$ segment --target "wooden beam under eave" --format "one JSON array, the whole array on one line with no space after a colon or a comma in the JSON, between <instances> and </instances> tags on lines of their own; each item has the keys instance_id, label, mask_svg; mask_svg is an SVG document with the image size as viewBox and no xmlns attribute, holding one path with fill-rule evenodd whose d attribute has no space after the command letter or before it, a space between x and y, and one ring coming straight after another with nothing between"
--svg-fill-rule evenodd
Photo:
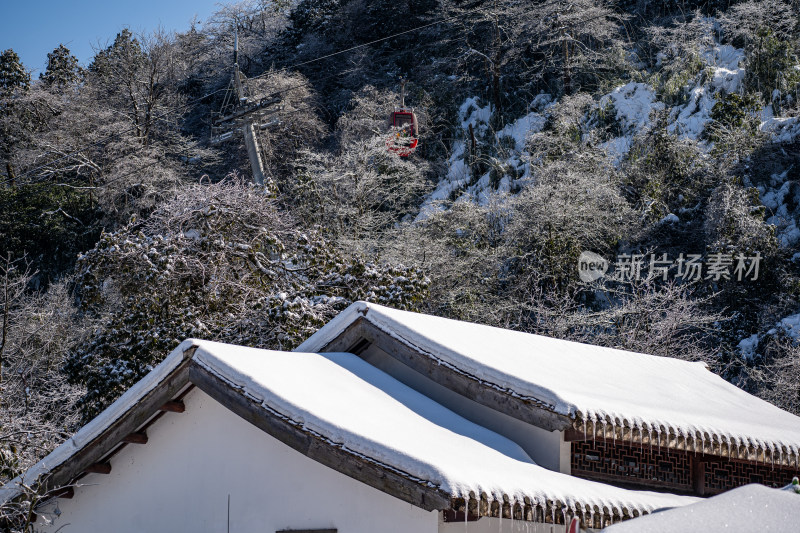
<instances>
[{"instance_id":1,"label":"wooden beam under eave","mask_svg":"<svg viewBox=\"0 0 800 533\"><path fill-rule=\"evenodd\" d=\"M148 438L146 434L142 432L134 432L136 433L131 433L122 438L122 442L132 444L147 444Z\"/></svg>"},{"instance_id":2,"label":"wooden beam under eave","mask_svg":"<svg viewBox=\"0 0 800 533\"><path fill-rule=\"evenodd\" d=\"M144 395L136 404L89 443L76 452L66 461L52 470L43 489L69 485L91 465L104 460L113 449L118 447L125 436L144 426L161 405L187 390L188 380L188 369L197 346L192 346L183 353L183 361L171 372L169 376Z\"/></svg>"},{"instance_id":3,"label":"wooden beam under eave","mask_svg":"<svg viewBox=\"0 0 800 533\"><path fill-rule=\"evenodd\" d=\"M111 470L111 464L107 462L103 463L97 463L90 465L84 469L85 473L110 474Z\"/></svg>"},{"instance_id":4,"label":"wooden beam under eave","mask_svg":"<svg viewBox=\"0 0 800 533\"><path fill-rule=\"evenodd\" d=\"M174 401L169 401L163 404L160 408L161 411L180 413L185 412L185 405L183 401L177 400L172 400Z\"/></svg>"}]
</instances>

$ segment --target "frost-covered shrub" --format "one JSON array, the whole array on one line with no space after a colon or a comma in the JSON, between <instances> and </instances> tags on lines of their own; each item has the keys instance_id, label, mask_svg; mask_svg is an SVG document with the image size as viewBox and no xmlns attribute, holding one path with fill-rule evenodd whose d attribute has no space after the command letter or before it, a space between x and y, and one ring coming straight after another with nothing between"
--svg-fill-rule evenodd
<instances>
[{"instance_id":1,"label":"frost-covered shrub","mask_svg":"<svg viewBox=\"0 0 800 533\"><path fill-rule=\"evenodd\" d=\"M758 190L748 189L726 182L715 188L709 200L704 227L709 248L716 252L753 254L759 251L763 256L774 251L777 246L773 227L764 222L764 207L758 199Z\"/></svg>"},{"instance_id":2,"label":"frost-covered shrub","mask_svg":"<svg viewBox=\"0 0 800 533\"><path fill-rule=\"evenodd\" d=\"M46 293L31 293L25 289L30 285L31 272L21 267L20 262L0 261L0 361L4 370L0 375L0 403L2 407L2 430L0 434L0 484L6 483L34 464L72 434L79 422L75 405L83 389L68 384L61 368L68 354L85 339L90 320L80 321L65 282L52 283ZM0 524L5 511L0 509Z\"/></svg>"},{"instance_id":3,"label":"frost-covered shrub","mask_svg":"<svg viewBox=\"0 0 800 533\"><path fill-rule=\"evenodd\" d=\"M723 95L712 108L711 117L716 123L726 127L739 127L743 126L748 115L756 111L758 105L758 101L753 95L749 94L742 96L736 93L732 93Z\"/></svg>"},{"instance_id":4,"label":"frost-covered shrub","mask_svg":"<svg viewBox=\"0 0 800 533\"><path fill-rule=\"evenodd\" d=\"M206 187L199 185L176 191L175 199L161 206L148 220L140 224L133 223L113 233L103 235L96 247L79 258L76 284L83 309L101 320L97 331L68 361L66 369L73 382L86 385L87 393L80 403L84 414L90 418L138 380L184 338L195 337L275 349L292 349L355 299L365 299L398 308L415 308L426 293L428 280L418 269L383 265L340 254L315 231L301 231L293 227L275 205L258 190L238 183L223 183Z\"/></svg>"},{"instance_id":5,"label":"frost-covered shrub","mask_svg":"<svg viewBox=\"0 0 800 533\"><path fill-rule=\"evenodd\" d=\"M754 92L760 92L765 103L777 102L778 108L780 104L780 96L786 93L795 91L800 81L800 72L795 68L798 64L797 45L795 41L778 38L769 28L760 28L756 34L756 39L747 49L745 87ZM780 110L775 108L776 114Z\"/></svg>"},{"instance_id":6,"label":"frost-covered shrub","mask_svg":"<svg viewBox=\"0 0 800 533\"><path fill-rule=\"evenodd\" d=\"M708 281L714 290L719 291L716 305L736 312L730 328L738 330L750 330L767 318L772 321L775 308L796 307L797 279L787 268L783 250L779 247L775 234L775 227L764 221L765 208L759 200L758 189L747 188L727 180L714 189L708 200L703 227L707 254L726 254L732 257L732 269L738 265L740 256L747 258L758 257L758 277L754 279L754 272L739 282L733 274L727 280L723 278L715 281Z\"/></svg>"},{"instance_id":7,"label":"frost-covered shrub","mask_svg":"<svg viewBox=\"0 0 800 533\"><path fill-rule=\"evenodd\" d=\"M357 241L374 238L380 233L416 215L424 195L431 188L427 178L431 166L424 157L415 156L403 158L387 150L387 111L397 96L392 93L368 87L353 98L351 110L340 117L337 124L336 133L340 148L334 153L304 150L295 162L295 171L285 191L298 213L306 223L319 224L344 241ZM427 114L420 110L417 114L422 129L427 124Z\"/></svg>"},{"instance_id":8,"label":"frost-covered shrub","mask_svg":"<svg viewBox=\"0 0 800 533\"><path fill-rule=\"evenodd\" d=\"M508 282L517 285L521 293L535 285L542 285L564 290L577 282L576 266L581 251L590 250L602 254L613 250L633 217L629 208L621 193L616 175L601 153L588 151L574 157L569 162L561 161L541 166L533 171L533 182L511 201L513 209L504 235L507 257Z\"/></svg>"},{"instance_id":9,"label":"frost-covered shrub","mask_svg":"<svg viewBox=\"0 0 800 533\"><path fill-rule=\"evenodd\" d=\"M679 212L681 208L694 206L699 199L705 197L714 180L715 172L708 159L699 148L696 142L669 134L664 127L662 116L657 126L635 138L627 160L622 168L628 197L635 207L650 221L658 221L669 213Z\"/></svg>"},{"instance_id":10,"label":"frost-covered shrub","mask_svg":"<svg viewBox=\"0 0 800 533\"><path fill-rule=\"evenodd\" d=\"M699 10L668 21L661 21L644 29L647 38L642 45L650 52L652 64L655 68L649 82L667 105L679 105L684 103L688 95L686 90L688 82L702 71L704 66L700 55L714 44L714 33L712 20L703 16Z\"/></svg>"},{"instance_id":11,"label":"frost-covered shrub","mask_svg":"<svg viewBox=\"0 0 800 533\"><path fill-rule=\"evenodd\" d=\"M598 140L605 141L612 138L619 137L624 135L624 129L622 123L617 117L618 113L613 101L609 99L604 106L598 106L592 117L592 125L595 126L599 134Z\"/></svg>"},{"instance_id":12,"label":"frost-covered shrub","mask_svg":"<svg viewBox=\"0 0 800 533\"><path fill-rule=\"evenodd\" d=\"M800 416L800 390L797 385L800 381L800 345L797 339L777 332L772 334L765 334L759 341L759 354L753 361L748 361L741 372L744 383L749 391L765 400L786 410Z\"/></svg>"},{"instance_id":13,"label":"frost-covered shrub","mask_svg":"<svg viewBox=\"0 0 800 533\"><path fill-rule=\"evenodd\" d=\"M595 105L593 99L587 93L580 93L575 95L563 97L547 111L547 122L542 131L528 136L526 140L526 150L530 155L531 164L542 164L572 157L583 149L584 120Z\"/></svg>"},{"instance_id":14,"label":"frost-covered shrub","mask_svg":"<svg viewBox=\"0 0 800 533\"><path fill-rule=\"evenodd\" d=\"M341 7L341 0L301 0L292 10L289 16L289 20L291 24L289 30L290 34L297 37L314 32L319 32L323 33L331 30L331 23L334 16Z\"/></svg>"}]
</instances>

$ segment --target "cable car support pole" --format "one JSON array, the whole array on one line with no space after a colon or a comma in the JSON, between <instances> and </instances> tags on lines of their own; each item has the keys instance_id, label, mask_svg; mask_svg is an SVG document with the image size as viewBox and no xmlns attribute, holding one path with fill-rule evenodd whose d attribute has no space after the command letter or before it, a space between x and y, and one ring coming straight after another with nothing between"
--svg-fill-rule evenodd
<instances>
[{"instance_id":1,"label":"cable car support pole","mask_svg":"<svg viewBox=\"0 0 800 533\"><path fill-rule=\"evenodd\" d=\"M252 170L254 182L258 185L263 185L265 181L264 167L260 155L260 151L253 123L247 120L243 127L243 134ZM244 91L238 64L238 31L235 36L234 57L234 72L235 88L239 106L246 96Z\"/></svg>"}]
</instances>

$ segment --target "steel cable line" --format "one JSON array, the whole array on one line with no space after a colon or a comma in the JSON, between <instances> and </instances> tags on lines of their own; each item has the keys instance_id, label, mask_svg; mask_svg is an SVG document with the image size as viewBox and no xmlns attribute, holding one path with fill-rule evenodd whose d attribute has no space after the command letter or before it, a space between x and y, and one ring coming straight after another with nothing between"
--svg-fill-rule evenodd
<instances>
[{"instance_id":1,"label":"steel cable line","mask_svg":"<svg viewBox=\"0 0 800 533\"><path fill-rule=\"evenodd\" d=\"M285 67L281 70L285 71L291 69L328 58L383 41L405 34L422 29L466 15L467 12L455 16L443 19L372 41L358 45L349 48L296 64ZM109 142L124 134L119 133L83 146L57 159L29 170L20 175L17 179L23 179L42 169L55 163L76 155L85 150L94 146ZM188 107L214 95L228 90L227 86L226 88L213 91L202 96L188 101L175 108L166 113L150 118L155 120L164 117L169 113ZM303 86L303 84L296 87L292 87L273 93L276 95L281 94L295 88ZM267 72L249 79L259 79L275 72ZM0 183L1 186L11 182L10 177Z\"/></svg>"}]
</instances>

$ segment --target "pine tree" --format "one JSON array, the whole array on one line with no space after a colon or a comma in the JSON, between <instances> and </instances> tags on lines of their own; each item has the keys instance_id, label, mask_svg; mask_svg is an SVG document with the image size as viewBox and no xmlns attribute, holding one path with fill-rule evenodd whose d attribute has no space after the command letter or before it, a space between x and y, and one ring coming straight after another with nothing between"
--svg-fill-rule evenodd
<instances>
[{"instance_id":1,"label":"pine tree","mask_svg":"<svg viewBox=\"0 0 800 533\"><path fill-rule=\"evenodd\" d=\"M14 111L13 98L21 92L27 91L30 85L30 75L24 68L17 54L11 49L7 49L0 56L0 157L5 160L6 174L6 181L14 186L15 181L15 172L11 160L16 138L13 126Z\"/></svg>"},{"instance_id":2,"label":"pine tree","mask_svg":"<svg viewBox=\"0 0 800 533\"><path fill-rule=\"evenodd\" d=\"M11 49L6 49L0 56L0 97L4 100L3 105L6 105L5 100L11 97L19 90L27 90L30 85L30 75L24 68L17 54Z\"/></svg>"},{"instance_id":3,"label":"pine tree","mask_svg":"<svg viewBox=\"0 0 800 533\"><path fill-rule=\"evenodd\" d=\"M48 62L47 67L44 73L40 75L40 79L48 86L61 89L79 80L82 75L82 70L78 63L77 59L62 43L48 55Z\"/></svg>"},{"instance_id":4,"label":"pine tree","mask_svg":"<svg viewBox=\"0 0 800 533\"><path fill-rule=\"evenodd\" d=\"M145 58L140 41L137 39L129 29L125 28L115 38L113 44L98 53L89 67L90 70L97 73L103 78L107 78L119 74L132 72L144 62Z\"/></svg>"}]
</instances>

